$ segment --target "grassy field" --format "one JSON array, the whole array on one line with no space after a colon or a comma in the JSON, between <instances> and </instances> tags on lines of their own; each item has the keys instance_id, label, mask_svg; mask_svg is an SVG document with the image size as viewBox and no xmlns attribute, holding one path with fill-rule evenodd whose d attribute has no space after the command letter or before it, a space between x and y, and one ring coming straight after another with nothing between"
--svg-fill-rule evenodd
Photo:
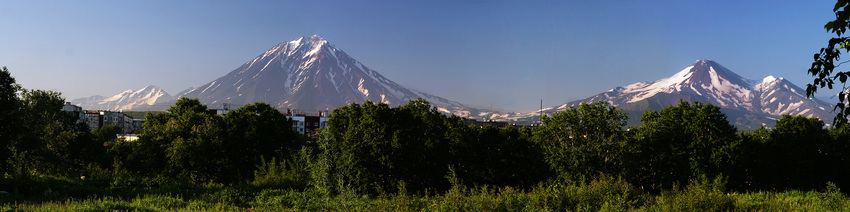
<instances>
[{"instance_id":1,"label":"grassy field","mask_svg":"<svg viewBox=\"0 0 850 212\"><path fill-rule=\"evenodd\" d=\"M294 189L261 188L248 185L227 186L219 184L198 185L163 179L152 178L76 179L49 177L32 177L27 180L6 180L5 185L16 190L0 194L0 206L3 211L230 211L439 211L727 211L731 210L740 211L850 211L850 199L833 186L825 185L823 191L750 192L746 193L724 192L722 183L707 181L698 182L658 194L648 194L621 180L605 178L587 183L544 183L528 190L521 190L508 187L502 188L483 187L471 188L457 186L441 194L411 194L361 195L340 186L333 192L320 188ZM8 185L16 182L16 186Z\"/></svg>"}]
</instances>

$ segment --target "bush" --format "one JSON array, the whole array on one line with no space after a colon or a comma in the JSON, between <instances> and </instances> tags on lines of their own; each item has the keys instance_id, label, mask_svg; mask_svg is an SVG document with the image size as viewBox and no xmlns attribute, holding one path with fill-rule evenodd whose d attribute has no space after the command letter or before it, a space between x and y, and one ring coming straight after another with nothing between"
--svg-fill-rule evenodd
<instances>
[{"instance_id":1,"label":"bush","mask_svg":"<svg viewBox=\"0 0 850 212\"><path fill-rule=\"evenodd\" d=\"M721 175L712 181L708 181L705 177L689 185L684 190L675 189L663 192L661 195L656 197L656 204L649 208L653 211L730 211L735 209L736 198L732 195L728 194L724 192L725 180Z\"/></svg>"},{"instance_id":2,"label":"bush","mask_svg":"<svg viewBox=\"0 0 850 212\"><path fill-rule=\"evenodd\" d=\"M309 179L309 173L304 166L304 164L291 162L287 163L286 159L278 162L276 158L272 158L271 162L267 162L262 158L261 164L257 166L257 170L254 171L254 180L250 183L254 186L264 188L294 188L301 189L305 188Z\"/></svg>"}]
</instances>

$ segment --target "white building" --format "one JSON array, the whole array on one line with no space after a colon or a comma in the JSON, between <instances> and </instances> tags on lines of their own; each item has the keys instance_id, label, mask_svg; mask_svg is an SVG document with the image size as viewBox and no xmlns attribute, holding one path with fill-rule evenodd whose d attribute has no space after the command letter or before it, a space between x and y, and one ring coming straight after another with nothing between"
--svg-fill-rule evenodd
<instances>
[{"instance_id":1,"label":"white building","mask_svg":"<svg viewBox=\"0 0 850 212\"><path fill-rule=\"evenodd\" d=\"M293 129L298 132L302 134L308 134L318 130L326 127L328 119L327 115L327 111L320 111L317 116L312 116L301 113L288 109L284 115L293 122Z\"/></svg>"},{"instance_id":2,"label":"white building","mask_svg":"<svg viewBox=\"0 0 850 212\"><path fill-rule=\"evenodd\" d=\"M293 129L301 134L305 134L305 117L303 116L288 116L286 117L292 121L292 127Z\"/></svg>"}]
</instances>

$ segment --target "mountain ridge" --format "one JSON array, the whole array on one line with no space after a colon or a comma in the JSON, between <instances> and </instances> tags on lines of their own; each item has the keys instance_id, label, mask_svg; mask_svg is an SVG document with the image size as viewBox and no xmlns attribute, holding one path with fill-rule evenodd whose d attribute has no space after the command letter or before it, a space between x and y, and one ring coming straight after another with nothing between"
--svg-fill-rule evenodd
<instances>
[{"instance_id":1,"label":"mountain ridge","mask_svg":"<svg viewBox=\"0 0 850 212\"><path fill-rule=\"evenodd\" d=\"M535 121L541 112L550 114L581 103L604 101L632 113L630 124L635 124L644 110L658 110L681 101L697 101L709 103L719 106L726 112L730 122L744 129L750 129L764 125L771 126L773 121L783 114L802 115L809 117L829 118L832 106L816 98L808 99L801 88L781 77L768 76L759 81L747 79L711 60L699 60L670 76L650 82L639 82L617 87L589 97L534 111L516 112L504 112L470 107L459 102L404 87L385 77L361 63L319 36L315 35L279 43L228 73L206 84L191 87L172 96L155 86L148 86L137 91L128 90L110 97L96 96L72 100L79 105L114 110L164 110L180 97L196 98L213 108L220 104L226 104L235 107L256 102L266 102L279 109L293 109L305 111L318 111L327 110L357 102L373 101L396 106L418 98L426 99L441 112L474 119L504 121L528 124Z\"/></svg>"},{"instance_id":2,"label":"mountain ridge","mask_svg":"<svg viewBox=\"0 0 850 212\"><path fill-rule=\"evenodd\" d=\"M108 97L97 95L85 98L79 98L71 100L71 103L82 107L88 110L110 110L114 111L129 110L152 110L159 110L158 104L166 103L172 99L172 96L159 87L153 85L149 85L138 90L129 89L115 95Z\"/></svg>"},{"instance_id":3,"label":"mountain ridge","mask_svg":"<svg viewBox=\"0 0 850 212\"><path fill-rule=\"evenodd\" d=\"M678 104L678 100L707 102L720 107L732 114L727 114L730 122L746 129L751 129L761 125L772 126L771 120L777 119L783 114L802 115L808 117L828 118L832 115L829 104L816 98L807 98L803 90L781 77L768 76L760 81L747 79L731 71L714 61L708 60L697 60L693 64L669 77L650 82L640 82L618 87L583 99L569 102L554 108L562 109L571 106L576 106L581 103L604 101L627 111L641 111L649 109L658 110L666 106ZM738 113L759 116L758 120L745 120L750 118L742 118L743 115L733 115ZM554 112L552 109L544 112Z\"/></svg>"}]
</instances>

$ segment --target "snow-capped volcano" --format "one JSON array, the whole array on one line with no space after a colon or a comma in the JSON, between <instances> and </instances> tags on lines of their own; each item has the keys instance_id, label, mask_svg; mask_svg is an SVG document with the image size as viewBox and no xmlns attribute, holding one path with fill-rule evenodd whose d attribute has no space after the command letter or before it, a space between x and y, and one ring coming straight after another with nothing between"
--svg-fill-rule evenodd
<instances>
[{"instance_id":1,"label":"snow-capped volcano","mask_svg":"<svg viewBox=\"0 0 850 212\"><path fill-rule=\"evenodd\" d=\"M781 77L777 78L772 76L768 76L759 84L754 87L755 91L760 95L758 99L761 112L777 116L783 114L802 115L808 117L817 117L828 122L834 117L832 105L828 103L815 98L810 99L806 97L805 90L795 85Z\"/></svg>"},{"instance_id":2,"label":"snow-capped volcano","mask_svg":"<svg viewBox=\"0 0 850 212\"><path fill-rule=\"evenodd\" d=\"M158 104L156 103L166 102L172 99L172 96L157 86L150 85L136 91L132 90L128 90L107 98L102 96L94 96L87 98L80 98L70 101L74 104L78 105L87 110L113 110L113 111L134 109L135 110L146 110L149 108L157 108Z\"/></svg>"},{"instance_id":3,"label":"snow-capped volcano","mask_svg":"<svg viewBox=\"0 0 850 212\"><path fill-rule=\"evenodd\" d=\"M236 107L253 102L266 102L278 108L291 108L306 111L328 110L355 102L361 103L366 101L381 102L391 105L399 105L420 97L426 99L435 105L443 105L447 108L464 108L462 104L432 95L406 88L384 77L380 74L357 61L319 36L314 35L280 43L229 73L207 84L180 92L176 97L198 98L202 102L212 106L227 103Z\"/></svg>"},{"instance_id":4,"label":"snow-capped volcano","mask_svg":"<svg viewBox=\"0 0 850 212\"><path fill-rule=\"evenodd\" d=\"M752 80L747 80L713 61L707 60L698 60L693 64L672 76L650 83L637 83L625 86L621 93L624 94L630 94L624 103L634 103L656 95L660 93L667 93L694 94L709 99L714 99L720 107L752 108L752 104L749 102L753 97L752 88L754 84Z\"/></svg>"},{"instance_id":5,"label":"snow-capped volcano","mask_svg":"<svg viewBox=\"0 0 850 212\"><path fill-rule=\"evenodd\" d=\"M197 98L211 108L219 108L227 104L232 108L256 102L265 102L280 109L293 109L308 113L325 110L329 110L355 102L360 103L367 101L380 102L395 106L420 98L426 99L441 112L481 119L505 118L510 114L472 108L438 96L406 88L384 77L380 74L357 61L319 36L314 35L280 43L225 75L201 86L193 87L183 91L172 97L166 93L143 95L151 86L138 91L129 90L108 98L99 96L73 100L87 110L98 109L123 110L164 110L171 106L179 97ZM157 87L155 91L162 92Z\"/></svg>"},{"instance_id":6,"label":"snow-capped volcano","mask_svg":"<svg viewBox=\"0 0 850 212\"><path fill-rule=\"evenodd\" d=\"M802 115L809 117L817 117L827 120L831 118L831 107L828 103L815 99L806 98L805 90L801 89L785 79L769 76L760 81L750 80L742 77L713 61L709 60L697 60L696 62L670 77L651 82L641 82L615 88L588 98L564 104L544 111L549 113L571 106L577 105L582 102L591 102L604 101L628 111L640 112L649 109L657 110L670 105L676 105L681 100L706 102L711 103L724 109L730 121L742 128L749 128L763 124L772 125L771 119L775 119L783 114ZM759 117L759 121L752 118Z\"/></svg>"}]
</instances>

